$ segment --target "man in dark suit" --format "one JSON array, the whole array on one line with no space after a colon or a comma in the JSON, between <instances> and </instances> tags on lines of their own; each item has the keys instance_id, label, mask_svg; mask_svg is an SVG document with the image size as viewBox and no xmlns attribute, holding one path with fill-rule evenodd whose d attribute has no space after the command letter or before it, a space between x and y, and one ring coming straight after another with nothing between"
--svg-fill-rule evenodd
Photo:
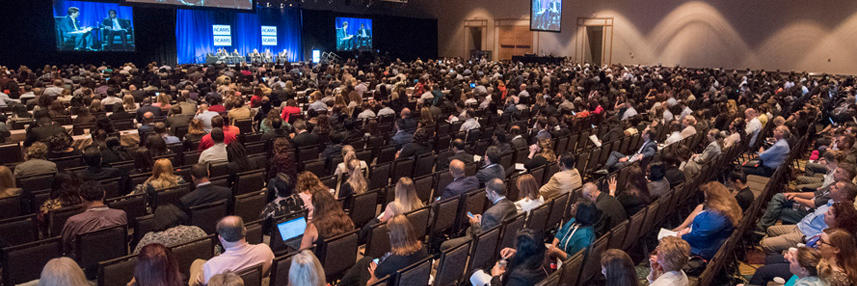
<instances>
[{"instance_id":1,"label":"man in dark suit","mask_svg":"<svg viewBox=\"0 0 857 286\"><path fill-rule=\"evenodd\" d=\"M449 168L450 165L453 160L458 160L466 164L473 162L473 155L466 152L465 149L465 142L461 139L456 139L451 143L454 154L449 157L445 162L440 162L437 169L442 170Z\"/></svg>"},{"instance_id":2,"label":"man in dark suit","mask_svg":"<svg viewBox=\"0 0 857 286\"><path fill-rule=\"evenodd\" d=\"M301 120L297 120L293 125L295 129L295 134L292 140L296 148L298 147L311 146L319 144L319 139L317 135L311 133L306 130L307 127L305 121Z\"/></svg>"},{"instance_id":3,"label":"man in dark suit","mask_svg":"<svg viewBox=\"0 0 857 286\"><path fill-rule=\"evenodd\" d=\"M627 219L627 214L622 204L614 197L606 193L601 192L595 184L591 183L587 183L583 185L582 192L583 197L593 202L602 213L601 219L595 226L596 234L602 235L623 221Z\"/></svg>"},{"instance_id":4,"label":"man in dark suit","mask_svg":"<svg viewBox=\"0 0 857 286\"><path fill-rule=\"evenodd\" d=\"M611 152L605 165L605 169L599 170L595 173L604 174L610 173L609 171L621 168L628 164L638 161L652 158L657 153L657 143L652 138L654 135L652 130L647 129L642 132L642 137L644 142L640 148L633 155L625 155L616 151Z\"/></svg>"},{"instance_id":5,"label":"man in dark suit","mask_svg":"<svg viewBox=\"0 0 857 286\"><path fill-rule=\"evenodd\" d=\"M371 45L371 31L365 27L365 25L361 23L357 35L357 40L358 40L356 48L366 47L370 47Z\"/></svg>"},{"instance_id":6,"label":"man in dark suit","mask_svg":"<svg viewBox=\"0 0 857 286\"><path fill-rule=\"evenodd\" d=\"M131 190L130 181L128 174L120 169L116 168L108 167L103 166L101 151L97 145L90 145L84 149L83 158L88 167L85 169L78 172L77 175L85 181L97 181L115 178L121 178L119 184L120 189L116 193L124 195Z\"/></svg>"},{"instance_id":7,"label":"man in dark suit","mask_svg":"<svg viewBox=\"0 0 857 286\"><path fill-rule=\"evenodd\" d=\"M528 142L526 138L524 138L523 133L518 125L514 125L510 130L510 133L512 137L511 141L510 141L512 146L515 150L522 149L526 149L528 145Z\"/></svg>"},{"instance_id":8,"label":"man in dark suit","mask_svg":"<svg viewBox=\"0 0 857 286\"><path fill-rule=\"evenodd\" d=\"M131 24L130 20L126 19L118 19L116 10L111 9L108 13L110 15L102 21L103 37L109 46L113 46L113 41L115 36L121 36L122 46L124 48L128 47L128 35L130 32Z\"/></svg>"},{"instance_id":9,"label":"man in dark suit","mask_svg":"<svg viewBox=\"0 0 857 286\"><path fill-rule=\"evenodd\" d=\"M453 178L453 181L446 186L443 191L440 199L443 200L461 195L469 191L474 190L479 188L479 180L474 176L466 176L465 171L465 163L459 160L455 159L449 164L449 171Z\"/></svg>"},{"instance_id":10,"label":"man in dark suit","mask_svg":"<svg viewBox=\"0 0 857 286\"><path fill-rule=\"evenodd\" d=\"M74 40L74 50L92 50L91 46L93 42L93 35L91 27L81 27L79 22L77 19L80 14L79 8L75 7L69 7L67 10L67 16L58 23L63 42L70 40Z\"/></svg>"},{"instance_id":11,"label":"man in dark suit","mask_svg":"<svg viewBox=\"0 0 857 286\"><path fill-rule=\"evenodd\" d=\"M468 214L469 221L471 226L468 228L467 233L462 237L451 239L446 241L441 244L441 250L446 250L472 239L477 236L482 232L490 229L500 224L506 219L511 217L517 214L517 210L513 202L509 200L505 197L506 190L505 185L502 180L498 178L494 178L486 184L485 192L487 197L492 204L483 214Z\"/></svg>"},{"instance_id":12,"label":"man in dark suit","mask_svg":"<svg viewBox=\"0 0 857 286\"><path fill-rule=\"evenodd\" d=\"M47 138L61 133L66 132L65 128L58 124L54 123L51 119L48 111L43 109L34 112L34 116L36 119L36 124L32 124L26 131L26 137L24 143L24 147L29 147L32 143L37 141L46 142Z\"/></svg>"},{"instance_id":13,"label":"man in dark suit","mask_svg":"<svg viewBox=\"0 0 857 286\"><path fill-rule=\"evenodd\" d=\"M152 104L150 97L147 97L143 99L142 104L137 110L136 113L136 118L137 122L142 122L143 120L143 115L147 112L151 112L154 116L158 117L162 116L162 112L161 108L150 105Z\"/></svg>"},{"instance_id":14,"label":"man in dark suit","mask_svg":"<svg viewBox=\"0 0 857 286\"><path fill-rule=\"evenodd\" d=\"M497 178L503 180L505 177L505 171L503 166L499 164L500 160L500 153L499 149L495 146L491 146L487 148L487 149L483 158L484 166L477 172L476 177L479 181L480 185L484 185L492 179Z\"/></svg>"},{"instance_id":15,"label":"man in dark suit","mask_svg":"<svg viewBox=\"0 0 857 286\"><path fill-rule=\"evenodd\" d=\"M225 199L228 201L226 205L232 205L233 196L231 190L225 187L214 185L209 181L209 168L208 164L202 163L200 164L196 164L191 167L191 172L192 180L196 187L196 189L180 198L180 202L182 206L186 211L192 207L214 202Z\"/></svg>"}]
</instances>

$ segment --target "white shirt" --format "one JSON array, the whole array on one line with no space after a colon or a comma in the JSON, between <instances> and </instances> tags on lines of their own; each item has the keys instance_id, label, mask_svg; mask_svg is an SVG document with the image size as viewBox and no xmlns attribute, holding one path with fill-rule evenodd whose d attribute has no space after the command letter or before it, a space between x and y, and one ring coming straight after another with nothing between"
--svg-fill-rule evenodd
<instances>
[{"instance_id":1,"label":"white shirt","mask_svg":"<svg viewBox=\"0 0 857 286\"><path fill-rule=\"evenodd\" d=\"M108 96L101 100L101 104L104 106L109 106L115 104L122 104L123 100L118 97L114 96Z\"/></svg>"},{"instance_id":2,"label":"white shirt","mask_svg":"<svg viewBox=\"0 0 857 286\"><path fill-rule=\"evenodd\" d=\"M750 120L745 129L745 133L751 137L749 144L752 145L754 144L757 138L758 134L762 127L762 125L758 117L755 117L751 120Z\"/></svg>"},{"instance_id":3,"label":"white shirt","mask_svg":"<svg viewBox=\"0 0 857 286\"><path fill-rule=\"evenodd\" d=\"M203 151L199 156L198 163L203 163L207 162L211 163L218 162L224 162L228 161L228 157L226 149L226 144L222 143L217 143Z\"/></svg>"},{"instance_id":4,"label":"white shirt","mask_svg":"<svg viewBox=\"0 0 857 286\"><path fill-rule=\"evenodd\" d=\"M520 200L519 200L514 203L519 213L525 212L529 213L531 210L536 208L540 206L544 203L544 199L541 195L537 200L532 200L528 198L524 198Z\"/></svg>"},{"instance_id":5,"label":"white shirt","mask_svg":"<svg viewBox=\"0 0 857 286\"><path fill-rule=\"evenodd\" d=\"M468 131L472 129L480 128L480 125L478 121L474 118L469 118L463 123L462 124L459 131Z\"/></svg>"},{"instance_id":6,"label":"white shirt","mask_svg":"<svg viewBox=\"0 0 857 286\"><path fill-rule=\"evenodd\" d=\"M395 115L395 111L389 107L385 107L378 111L377 116L384 116L391 115Z\"/></svg>"},{"instance_id":7,"label":"white shirt","mask_svg":"<svg viewBox=\"0 0 857 286\"><path fill-rule=\"evenodd\" d=\"M646 277L649 282L649 286L685 286L689 285L689 281L685 273L681 270L677 271L671 271L664 273L652 282L651 277L651 273Z\"/></svg>"},{"instance_id":8,"label":"white shirt","mask_svg":"<svg viewBox=\"0 0 857 286\"><path fill-rule=\"evenodd\" d=\"M367 109L358 114L357 118L360 119L368 119L373 118L375 117L375 113L370 109Z\"/></svg>"},{"instance_id":9,"label":"white shirt","mask_svg":"<svg viewBox=\"0 0 857 286\"><path fill-rule=\"evenodd\" d=\"M679 131L673 131L664 142L665 146L667 146L680 141L683 139Z\"/></svg>"},{"instance_id":10,"label":"white shirt","mask_svg":"<svg viewBox=\"0 0 857 286\"><path fill-rule=\"evenodd\" d=\"M639 113L632 107L628 107L630 108L626 109L621 118L621 120L626 120L631 117L635 116Z\"/></svg>"},{"instance_id":11,"label":"white shirt","mask_svg":"<svg viewBox=\"0 0 857 286\"><path fill-rule=\"evenodd\" d=\"M229 271L237 272L254 265L259 264L263 264L263 271L270 269L274 256L273 252L267 244L257 244L253 245L246 243L228 248L220 255L214 257L207 261L203 266L203 282L207 283L212 276Z\"/></svg>"}]
</instances>

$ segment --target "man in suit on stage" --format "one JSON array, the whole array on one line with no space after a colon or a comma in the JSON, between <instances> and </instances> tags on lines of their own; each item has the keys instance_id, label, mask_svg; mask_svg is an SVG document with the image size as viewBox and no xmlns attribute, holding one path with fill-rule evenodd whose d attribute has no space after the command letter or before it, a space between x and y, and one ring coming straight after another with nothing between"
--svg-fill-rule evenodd
<instances>
[{"instance_id":1,"label":"man in suit on stage","mask_svg":"<svg viewBox=\"0 0 857 286\"><path fill-rule=\"evenodd\" d=\"M364 24L360 24L360 27L357 34L358 40L357 48L365 47L369 47L371 42L371 32L366 28Z\"/></svg>"},{"instance_id":2,"label":"man in suit on stage","mask_svg":"<svg viewBox=\"0 0 857 286\"><path fill-rule=\"evenodd\" d=\"M337 49L348 50L352 48L351 46L353 35L348 35L347 29L348 27L348 21L342 23L342 27L337 29L337 36L336 34L337 42Z\"/></svg>"},{"instance_id":3,"label":"man in suit on stage","mask_svg":"<svg viewBox=\"0 0 857 286\"><path fill-rule=\"evenodd\" d=\"M61 20L58 27L61 33L63 43L69 40L74 40L74 50L78 51L81 50L93 50L90 46L93 42L92 27L81 27L79 22L77 19L81 13L78 7L69 7L67 10L67 16Z\"/></svg>"},{"instance_id":4,"label":"man in suit on stage","mask_svg":"<svg viewBox=\"0 0 857 286\"><path fill-rule=\"evenodd\" d=\"M108 13L110 15L102 21L103 33L103 37L106 42L108 46L113 46L114 37L118 35L121 37L122 45L123 48L128 47L128 34L130 33L131 25L130 20L126 19L118 19L116 10L111 9Z\"/></svg>"}]
</instances>

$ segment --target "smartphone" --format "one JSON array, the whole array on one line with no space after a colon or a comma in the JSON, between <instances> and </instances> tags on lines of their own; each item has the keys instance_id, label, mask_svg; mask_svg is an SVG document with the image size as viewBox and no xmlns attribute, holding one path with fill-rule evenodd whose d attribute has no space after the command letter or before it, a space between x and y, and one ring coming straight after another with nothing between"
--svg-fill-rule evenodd
<instances>
[{"instance_id":1,"label":"smartphone","mask_svg":"<svg viewBox=\"0 0 857 286\"><path fill-rule=\"evenodd\" d=\"M160 95L160 92L155 92L155 95L158 96Z\"/></svg>"},{"instance_id":2,"label":"smartphone","mask_svg":"<svg viewBox=\"0 0 857 286\"><path fill-rule=\"evenodd\" d=\"M375 258L371 261L375 264L378 265L380 261L380 260L379 258Z\"/></svg>"},{"instance_id":3,"label":"smartphone","mask_svg":"<svg viewBox=\"0 0 857 286\"><path fill-rule=\"evenodd\" d=\"M470 83L470 88L475 88L476 87L476 83Z\"/></svg>"},{"instance_id":4,"label":"smartphone","mask_svg":"<svg viewBox=\"0 0 857 286\"><path fill-rule=\"evenodd\" d=\"M837 124L833 121L831 117L828 117L829 120L832 125L837 126Z\"/></svg>"},{"instance_id":5,"label":"smartphone","mask_svg":"<svg viewBox=\"0 0 857 286\"><path fill-rule=\"evenodd\" d=\"M473 217L474 215L469 211L468 210L467 214L469 217Z\"/></svg>"}]
</instances>

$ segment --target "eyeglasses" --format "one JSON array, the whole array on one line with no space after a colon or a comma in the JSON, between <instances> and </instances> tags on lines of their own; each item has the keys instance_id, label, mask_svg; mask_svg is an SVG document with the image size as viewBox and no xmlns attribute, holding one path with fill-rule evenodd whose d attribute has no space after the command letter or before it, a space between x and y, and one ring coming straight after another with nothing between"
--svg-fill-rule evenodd
<instances>
[{"instance_id":1,"label":"eyeglasses","mask_svg":"<svg viewBox=\"0 0 857 286\"><path fill-rule=\"evenodd\" d=\"M832 246L833 245L828 242L826 242L822 240L818 240L818 244L819 246L824 245Z\"/></svg>"}]
</instances>

